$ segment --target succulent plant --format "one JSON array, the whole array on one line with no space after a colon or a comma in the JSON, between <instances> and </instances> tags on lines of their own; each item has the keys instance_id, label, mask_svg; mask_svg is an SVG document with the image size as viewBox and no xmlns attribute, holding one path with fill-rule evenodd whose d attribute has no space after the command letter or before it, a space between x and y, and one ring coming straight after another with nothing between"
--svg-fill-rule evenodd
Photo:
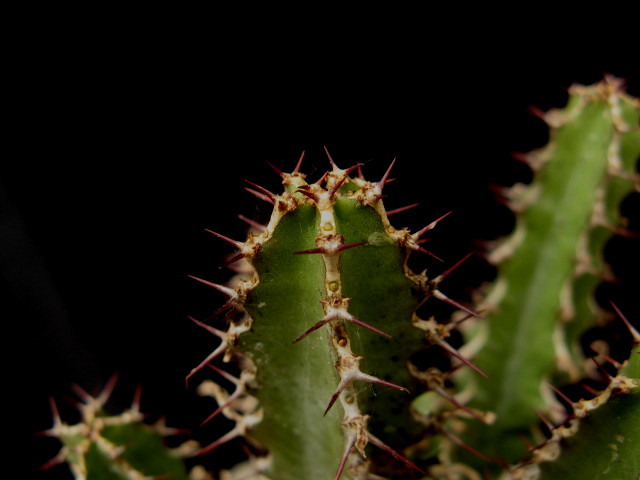
<instances>
[{"instance_id":1,"label":"succulent plant","mask_svg":"<svg viewBox=\"0 0 640 480\"><path fill-rule=\"evenodd\" d=\"M630 236L618 207L624 197L639 186L635 166L640 154L639 100L626 94L620 80L609 76L595 86L571 86L567 107L539 114L551 128L548 146L518 157L533 169L536 178L529 186L517 185L499 192L518 218L513 234L486 252L487 260L498 268L497 278L478 293L476 305L470 306L448 296L442 284L470 254L449 265L425 248L428 234L447 214L415 232L392 226L389 218L411 207L386 211L383 191L393 172L394 161L379 181L366 181L361 163L341 169L327 152L331 170L313 181L303 173L303 156L290 174L274 167L285 189L277 194L250 181L247 190L274 208L265 225L243 217L251 228L246 240L240 241L209 231L235 248L225 264L237 272L227 285L192 277L226 296L226 302L207 319L190 319L214 338L215 347L186 377L191 384L206 371L214 377L199 384L198 393L213 397L218 405L206 422L227 418L235 425L218 440L189 452L193 456L205 455L231 439L244 438L249 459L219 475L223 480L423 479L539 478L543 479L638 478L640 442L640 334L620 310L615 319L594 301L595 286L609 273L603 255L607 240L615 233ZM585 344L583 334L594 326L626 324L628 360L615 361L602 344ZM66 432L83 430L56 422L51 431L65 441L64 455L81 479L87 460L69 447L86 441L69 437ZM441 266L436 276L412 269L417 255L425 255ZM429 309L438 300L458 310L449 321L435 320ZM433 361L433 350L448 354L448 360ZM186 474L164 472L170 479Z\"/></svg>"}]
</instances>

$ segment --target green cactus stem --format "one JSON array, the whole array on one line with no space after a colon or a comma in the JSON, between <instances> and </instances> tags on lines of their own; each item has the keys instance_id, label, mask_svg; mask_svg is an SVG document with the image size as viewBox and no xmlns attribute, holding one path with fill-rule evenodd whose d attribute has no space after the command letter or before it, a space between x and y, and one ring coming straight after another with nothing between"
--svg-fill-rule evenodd
<instances>
[{"instance_id":1,"label":"green cactus stem","mask_svg":"<svg viewBox=\"0 0 640 480\"><path fill-rule=\"evenodd\" d=\"M426 389L410 371L411 356L432 342L462 357L445 342L448 327L418 318L416 310L430 295L460 307L436 288L444 276L433 279L411 271L406 264L411 251L426 252L419 241L438 221L413 234L391 226L381 198L391 167L379 182L369 182L360 176L350 176L360 165L343 170L329 157L333 169L318 181L308 184L299 164L291 174L280 172L286 191L278 196L255 184L248 190L275 206L269 223L240 243L217 234L240 250L233 260L243 262L248 272L240 276L232 288L197 279L230 297L223 310L231 310L226 333L197 321L222 340L218 347L190 375L220 356L240 363L243 376L234 380L237 395L218 391L219 412L236 421L236 428L202 451L209 451L231 438L245 435L249 442L269 451L260 474L275 480L348 478L366 479L369 475L405 471L408 479L422 471L399 453L421 439L422 428L410 410L411 394ZM380 449L366 449L371 443Z\"/></svg>"},{"instance_id":2,"label":"green cactus stem","mask_svg":"<svg viewBox=\"0 0 640 480\"><path fill-rule=\"evenodd\" d=\"M551 437L541 445L532 449L533 460L511 472L514 477L527 472L525 476L537 474L541 480L550 480L562 478L580 478L585 480L616 479L635 479L640 477L640 456L637 452L640 439L640 334L633 328L625 317L619 312L633 336L634 344L630 358L621 366L617 375L609 378L608 386L599 394L588 400L580 400L572 405L572 410L567 419L560 425L551 429Z\"/></svg>"},{"instance_id":3,"label":"green cactus stem","mask_svg":"<svg viewBox=\"0 0 640 480\"><path fill-rule=\"evenodd\" d=\"M488 257L499 269L499 275L486 300L477 308L487 313L487 321L467 326L469 343L465 350L479 367L490 376L492 382L478 382L464 371L458 374L459 386L473 393L470 407L495 413L497 419L490 427L470 420L462 436L465 443L496 463L514 463L528 450L521 437L535 443L541 436L535 427L539 422L538 411L554 421L562 419L562 409L548 383L576 382L593 371L593 364L585 359L579 346L580 336L590 326L602 324L604 314L594 301L594 289L608 274L602 253L606 241L615 233L627 234L619 213L621 199L639 185L633 170L640 155L639 100L626 95L619 79L609 77L594 86L572 86L567 107L540 114L550 127L550 142L546 147L522 156L534 170L535 178L530 186L516 185L505 193L518 218L514 233ZM461 451L460 458L482 470L486 468L483 461Z\"/></svg>"},{"instance_id":4,"label":"green cactus stem","mask_svg":"<svg viewBox=\"0 0 640 480\"><path fill-rule=\"evenodd\" d=\"M167 427L162 421L152 426L143 422L144 417L139 408L139 390L130 409L116 415L108 415L104 409L115 384L116 377L113 377L98 396L93 397L76 386L76 389L82 401L78 406L81 417L80 423L72 425L63 422L58 413L54 400L50 400L54 416L54 426L41 434L58 438L62 442L63 446L58 455L41 468L46 469L65 462L77 480L142 480L150 478L169 478L177 480L203 480L211 479L201 467L196 467L188 474L184 460L199 448L192 442L186 442L174 449L167 448L164 437L181 432Z\"/></svg>"}]
</instances>

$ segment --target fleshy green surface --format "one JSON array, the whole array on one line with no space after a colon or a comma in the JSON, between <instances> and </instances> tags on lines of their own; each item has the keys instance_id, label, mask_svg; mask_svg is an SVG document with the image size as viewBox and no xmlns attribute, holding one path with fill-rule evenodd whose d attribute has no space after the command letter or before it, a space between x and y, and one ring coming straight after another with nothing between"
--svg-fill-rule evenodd
<instances>
[{"instance_id":1,"label":"fleshy green surface","mask_svg":"<svg viewBox=\"0 0 640 480\"><path fill-rule=\"evenodd\" d=\"M141 473L146 477L165 476L174 480L187 480L188 476L182 459L170 453L164 443L164 439L149 427L139 423L105 426L101 433L104 438L115 445L125 447L121 454L116 462L108 458L93 443L86 457L87 461L87 480L128 480L132 477L126 474L122 465Z\"/></svg>"},{"instance_id":2,"label":"fleshy green surface","mask_svg":"<svg viewBox=\"0 0 640 480\"><path fill-rule=\"evenodd\" d=\"M637 480L640 476L640 389L633 393L612 399L606 404L593 411L589 416L581 421L578 434L562 442L562 454L556 461L540 464L542 473L539 480L575 479L580 480Z\"/></svg>"},{"instance_id":3,"label":"fleshy green surface","mask_svg":"<svg viewBox=\"0 0 640 480\"><path fill-rule=\"evenodd\" d=\"M510 257L499 266L501 285L505 292L497 302L497 310L488 317L489 338L473 362L490 376L490 381L478 383L471 406L496 413L496 422L487 428L472 420L463 440L487 456L515 462L525 453L526 447L519 437L530 434L531 428L539 422L535 409L546 412L550 406L542 394L544 382L550 380L556 369L554 333L558 327L562 303L560 293L574 274L581 241L587 236L591 253L600 255L605 241L611 234L603 229L591 230L594 207L600 202L611 212L624 195L631 190L631 182L615 183L615 191L606 191L611 178L608 174L611 146L617 140L610 106L600 98L590 98L583 103L584 98L574 94L570 98L562 124L553 130L550 146L539 154L548 157L530 188L536 191L535 201L519 216L517 229L524 235ZM569 343L575 343L587 324L593 322L591 299L596 280L584 276L576 284L570 296L581 319L570 326L567 335ZM464 451L462 456L481 471L487 464ZM639 154L633 139L624 146L625 155ZM614 225L617 214L608 220ZM601 265L602 259L597 257L596 264ZM602 203L600 192L606 192Z\"/></svg>"},{"instance_id":4,"label":"fleshy green surface","mask_svg":"<svg viewBox=\"0 0 640 480\"><path fill-rule=\"evenodd\" d=\"M257 380L259 388L252 392L259 400L264 412L264 419L249 435L267 445L273 458L272 478L279 480L295 480L332 478L338 466L343 448L343 438L341 426L342 412L337 407L323 418L323 413L339 381L332 357L326 328L322 328L295 344L291 342L324 316L321 302L324 298L324 267L321 255L294 255L294 252L314 248L319 216L314 207L304 205L282 218L273 235L254 260L261 283L252 291L245 307L254 320L252 330L240 336L239 349L253 358L257 365Z\"/></svg>"},{"instance_id":5,"label":"fleshy green surface","mask_svg":"<svg viewBox=\"0 0 640 480\"><path fill-rule=\"evenodd\" d=\"M409 389L411 394L387 387L375 385L363 385L358 400L363 411L372 414L370 426L373 432L392 446L399 449L410 445L419 427L408 411L410 400L424 389L408 372L407 363L411 355L424 346L424 333L413 326L411 322L412 314L418 303L418 295L409 279L405 276L402 265L404 253L393 238L385 232L379 215L373 208L362 206L358 201L344 198L337 201L335 207L335 216L338 231L345 237L345 243L368 241L369 245L362 246L344 251L341 256L341 268L344 295L350 299L349 311L358 318L390 335L390 339L355 325L347 324L354 353L365 357L361 363L361 369L365 372Z\"/></svg>"}]
</instances>

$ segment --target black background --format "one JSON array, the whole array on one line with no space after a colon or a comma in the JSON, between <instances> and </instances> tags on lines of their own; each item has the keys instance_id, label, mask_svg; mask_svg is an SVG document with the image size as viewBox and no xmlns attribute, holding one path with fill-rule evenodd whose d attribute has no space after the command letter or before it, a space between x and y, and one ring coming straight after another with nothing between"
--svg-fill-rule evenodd
<instances>
[{"instance_id":1,"label":"black background","mask_svg":"<svg viewBox=\"0 0 640 480\"><path fill-rule=\"evenodd\" d=\"M187 278L190 274L222 283L230 275L217 267L233 248L205 232L205 227L241 240L245 226L236 215L265 220L270 208L244 190L246 178L278 193L280 182L265 160L289 171L305 149L304 171L315 181L328 167L324 145L341 168L363 161L366 176L377 181L395 157L394 182L386 187L388 209L419 201L420 207L394 218L393 224L418 229L449 210L455 212L434 231L429 248L450 264L477 246L476 241L509 233L513 218L494 198L490 186L530 181L530 172L510 155L541 146L547 142L547 127L528 110L531 105L545 110L564 105L569 84L597 82L605 72L627 78L630 92L640 96L637 62L601 56L569 61L564 54L554 58L544 46L529 47L517 55L467 38L462 46L449 37L392 38L381 26L348 41L324 42L333 32L299 29L274 40L269 31L243 42L242 34L210 35L210 29L168 22L137 35L124 34L120 25L47 30L47 34L19 39L27 53L17 55L10 100L16 104L7 133L11 147L0 172L3 292L11 309L5 317L5 349L9 354L5 395L10 400L9 418L18 422L18 449L27 457L24 478L69 478L63 466L38 475L35 469L58 452L57 441L32 435L51 426L48 397L53 395L66 418L74 418L73 408L64 400L74 383L94 393L116 371L121 377L111 403L115 410L129 404L136 384L142 386L142 409L156 416L166 413L168 425L191 428L202 442L210 442L230 427L222 418L201 429L198 424L215 406L185 387L184 377L218 342L187 319L188 315L204 318L224 302L222 295ZM637 243L618 241L608 252L625 284L607 290L630 315L639 311L629 293L637 290ZM479 258L472 259L451 278L447 293L466 301L469 288L492 275ZM241 443L231 442L206 459L212 468L230 466ZM639 200L635 194L623 206L638 227ZM436 273L442 266L426 262Z\"/></svg>"}]
</instances>

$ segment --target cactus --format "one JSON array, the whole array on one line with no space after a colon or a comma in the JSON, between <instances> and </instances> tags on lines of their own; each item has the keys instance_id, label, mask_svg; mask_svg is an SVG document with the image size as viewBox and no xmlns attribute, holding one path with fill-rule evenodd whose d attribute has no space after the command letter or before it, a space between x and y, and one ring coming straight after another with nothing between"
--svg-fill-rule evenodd
<instances>
[{"instance_id":1,"label":"cactus","mask_svg":"<svg viewBox=\"0 0 640 480\"><path fill-rule=\"evenodd\" d=\"M408 208L386 211L383 201L395 160L377 183L365 180L361 164L341 169L327 152L331 169L314 182L302 173L303 156L290 174L274 167L285 189L280 195L249 181L248 191L274 207L266 225L242 217L252 227L246 241L233 240L215 231L208 231L235 249L226 264L237 272L226 286L199 277L191 277L226 296L226 302L207 319L190 319L215 339L215 349L186 375L191 384L205 372L215 378L201 382L197 392L214 398L218 406L204 422L228 418L235 426L212 443L190 452L192 456L205 455L232 439L243 438L250 458L219 476L223 480L417 479L556 478L638 478L640 467L633 452L640 450L640 335L620 310L615 321L595 302L594 289L608 273L602 251L613 232L631 236L619 214L619 203L638 183L633 167L640 154L639 101L624 93L621 81L610 76L595 86L572 86L566 108L539 114L550 125L551 139L548 146L520 157L535 171L535 181L500 192L519 219L512 235L486 255L500 272L473 308L449 297L440 286L468 256L453 264L445 263L424 247L428 234L447 213L415 232L393 226L388 218ZM624 322L632 340L629 359L618 363L600 346L593 352L581 348L582 335L592 326L617 325ZM448 322L437 321L429 311L436 300L459 310ZM435 263L436 276L414 271L417 254ZM597 465L574 468L576 459L587 456ZM432 363L434 349L449 356ZM463 345L452 339L461 330ZM51 433L63 433L58 421ZM578 385L587 389L576 395ZM175 478L185 478L183 469Z\"/></svg>"},{"instance_id":2,"label":"cactus","mask_svg":"<svg viewBox=\"0 0 640 480\"><path fill-rule=\"evenodd\" d=\"M186 442L174 449L170 449L165 446L165 436L180 434L180 430L168 428L161 420L152 425L144 423L145 416L140 410L140 390L138 389L131 408L116 415L109 415L105 410L105 406L113 390L117 376L113 376L99 395L93 397L79 387L75 388L82 401L77 406L81 417L79 422L73 425L63 422L58 413L55 401L51 399L51 405L54 416L54 426L41 434L58 438L64 444L58 455L40 468L45 470L59 463L67 463L71 471L76 479L99 480L138 480L163 475L176 480L203 480L207 478L200 467L195 467L189 477L183 459L198 447L191 442Z\"/></svg>"}]
</instances>

